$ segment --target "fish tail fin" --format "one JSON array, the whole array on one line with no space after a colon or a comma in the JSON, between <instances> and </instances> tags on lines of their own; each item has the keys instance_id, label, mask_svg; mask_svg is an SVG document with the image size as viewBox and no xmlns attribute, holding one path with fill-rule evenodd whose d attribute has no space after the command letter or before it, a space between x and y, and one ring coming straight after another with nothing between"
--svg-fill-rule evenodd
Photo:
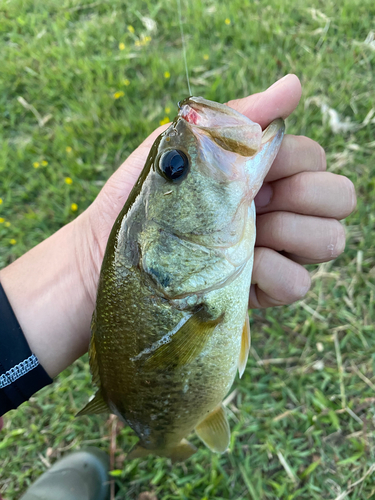
<instances>
[{"instance_id":1,"label":"fish tail fin","mask_svg":"<svg viewBox=\"0 0 375 500\"><path fill-rule=\"evenodd\" d=\"M151 452L151 450L145 448L137 444L129 451L129 452L126 456L126 460L131 460L139 458L144 458L148 456Z\"/></svg>"},{"instance_id":2,"label":"fish tail fin","mask_svg":"<svg viewBox=\"0 0 375 500\"><path fill-rule=\"evenodd\" d=\"M127 454L126 459L130 460L138 458L144 458L151 454L162 456L170 457L173 463L182 462L188 459L192 455L196 452L197 448L188 441L186 439L182 439L180 443L176 447L169 449L165 450L151 449L147 449L138 444L134 446L132 450Z\"/></svg>"}]
</instances>

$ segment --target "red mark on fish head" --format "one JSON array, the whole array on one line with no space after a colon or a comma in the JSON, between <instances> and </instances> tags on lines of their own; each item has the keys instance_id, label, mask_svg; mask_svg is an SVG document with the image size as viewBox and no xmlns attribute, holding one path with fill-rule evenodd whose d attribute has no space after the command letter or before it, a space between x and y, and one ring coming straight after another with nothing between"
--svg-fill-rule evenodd
<instances>
[{"instance_id":1,"label":"red mark on fish head","mask_svg":"<svg viewBox=\"0 0 375 500\"><path fill-rule=\"evenodd\" d=\"M181 115L187 122L192 124L197 125L200 117L199 116L198 112L189 106L184 106Z\"/></svg>"}]
</instances>

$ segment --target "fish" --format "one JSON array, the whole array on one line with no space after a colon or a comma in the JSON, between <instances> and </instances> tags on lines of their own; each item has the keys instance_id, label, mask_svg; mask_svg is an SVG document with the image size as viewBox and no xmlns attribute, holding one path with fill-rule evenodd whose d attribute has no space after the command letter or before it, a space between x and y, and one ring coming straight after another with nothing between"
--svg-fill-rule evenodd
<instances>
[{"instance_id":1,"label":"fish","mask_svg":"<svg viewBox=\"0 0 375 500\"><path fill-rule=\"evenodd\" d=\"M211 451L224 454L230 443L230 426L222 403L233 383L238 370L240 378L245 370L250 346L250 330L248 308L256 233L255 197L281 145L285 128L283 118L275 119L263 132L260 125L228 106L199 97L188 97L180 102L177 116L168 128L155 140L143 169L110 233L101 269L91 328L89 359L93 382L98 388L96 395L78 415L112 412L133 429L140 440L128 455L129 459L144 457L150 454L171 458L175 462L185 461L197 450L186 438L194 431Z\"/></svg>"}]
</instances>

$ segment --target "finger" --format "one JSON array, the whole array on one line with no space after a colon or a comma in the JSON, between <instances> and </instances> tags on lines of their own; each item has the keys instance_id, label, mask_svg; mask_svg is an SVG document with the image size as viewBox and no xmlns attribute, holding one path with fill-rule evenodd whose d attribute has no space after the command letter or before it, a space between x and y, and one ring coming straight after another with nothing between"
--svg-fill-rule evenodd
<instances>
[{"instance_id":1,"label":"finger","mask_svg":"<svg viewBox=\"0 0 375 500\"><path fill-rule=\"evenodd\" d=\"M300 299L306 294L310 287L311 283L309 274L305 268L300 265L281 255L275 251L268 248L255 248L254 257L254 265L252 277L252 283L250 291L249 304L250 308L259 308L290 304Z\"/></svg>"},{"instance_id":2,"label":"finger","mask_svg":"<svg viewBox=\"0 0 375 500\"><path fill-rule=\"evenodd\" d=\"M347 177L327 172L301 172L301 173L270 183L264 185L260 200L260 206L256 202L258 214L277 211L286 211L301 214L333 218L340 220L348 216L355 209L356 203L356 198L355 189L353 184Z\"/></svg>"},{"instance_id":3,"label":"finger","mask_svg":"<svg viewBox=\"0 0 375 500\"><path fill-rule=\"evenodd\" d=\"M291 114L297 106L301 97L301 85L297 76L291 74L285 76L270 87L266 91L246 97L241 99L229 101L227 104L234 109L245 115L253 121L260 124L264 128L273 120L277 118L285 118Z\"/></svg>"},{"instance_id":4,"label":"finger","mask_svg":"<svg viewBox=\"0 0 375 500\"><path fill-rule=\"evenodd\" d=\"M326 157L324 149L318 143L307 137L290 135L289 134L284 136L280 149L270 170L265 179L265 182L271 182L278 179L290 176L303 171L322 171L326 170Z\"/></svg>"},{"instance_id":5,"label":"finger","mask_svg":"<svg viewBox=\"0 0 375 500\"><path fill-rule=\"evenodd\" d=\"M257 223L257 233L256 246L270 248L280 252L286 252L294 256L298 256L298 263L317 263L332 260L342 253L345 247L345 232L343 227L336 219L315 217L284 212L272 212L258 216Z\"/></svg>"}]
</instances>

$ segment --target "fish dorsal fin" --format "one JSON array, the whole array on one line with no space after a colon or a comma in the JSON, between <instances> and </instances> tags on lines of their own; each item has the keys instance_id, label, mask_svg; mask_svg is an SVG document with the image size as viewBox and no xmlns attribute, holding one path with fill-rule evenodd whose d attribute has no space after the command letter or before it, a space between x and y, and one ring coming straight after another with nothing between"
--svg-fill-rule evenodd
<instances>
[{"instance_id":1,"label":"fish dorsal fin","mask_svg":"<svg viewBox=\"0 0 375 500\"><path fill-rule=\"evenodd\" d=\"M108 412L106 413L110 412L110 411L107 404L104 400L100 390L98 390L93 399L79 412L78 412L76 416L79 416L91 414L98 414Z\"/></svg>"},{"instance_id":2,"label":"fish dorsal fin","mask_svg":"<svg viewBox=\"0 0 375 500\"><path fill-rule=\"evenodd\" d=\"M238 366L239 376L241 378L245 370L248 358L250 347L251 339L250 335L250 331L249 316L247 311L244 325L242 333L240 354L238 362Z\"/></svg>"},{"instance_id":3,"label":"fish dorsal fin","mask_svg":"<svg viewBox=\"0 0 375 500\"><path fill-rule=\"evenodd\" d=\"M209 318L205 309L202 308L190 317L171 338L169 342L157 348L146 360L144 364L144 368L149 369L165 369L172 366L182 366L191 363L199 354L205 346L215 328L223 320L223 315L215 319Z\"/></svg>"},{"instance_id":4,"label":"fish dorsal fin","mask_svg":"<svg viewBox=\"0 0 375 500\"><path fill-rule=\"evenodd\" d=\"M206 446L212 451L220 453L224 453L228 448L230 440L230 429L224 408L221 404L211 412L195 429L196 433Z\"/></svg>"}]
</instances>

